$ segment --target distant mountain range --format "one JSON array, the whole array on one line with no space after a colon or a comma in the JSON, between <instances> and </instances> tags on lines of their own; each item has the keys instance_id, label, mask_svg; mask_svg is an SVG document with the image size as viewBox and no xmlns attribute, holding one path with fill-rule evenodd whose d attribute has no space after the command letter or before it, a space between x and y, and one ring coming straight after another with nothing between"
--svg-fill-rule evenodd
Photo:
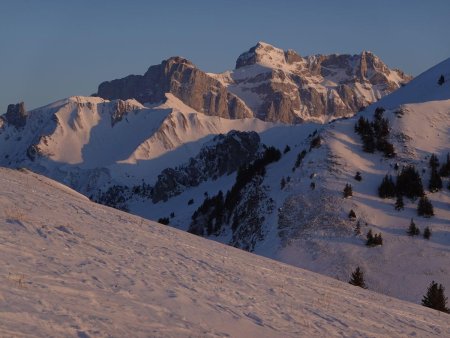
<instances>
[{"instance_id":1,"label":"distant mountain range","mask_svg":"<svg viewBox=\"0 0 450 338\"><path fill-rule=\"evenodd\" d=\"M192 62L180 57L174 57L164 61L159 65L151 66L143 76L133 75L100 84L97 95L108 100L133 98L144 104L153 104L165 101L165 93L170 93L197 111L207 115L228 118L237 118L256 117L265 121L291 123L310 121L328 121L338 117L349 116L410 81L411 77L398 70L391 70L376 56L370 52L365 51L358 55L317 55L302 57L293 50L285 51L260 41L258 44L238 57L235 70L219 74L206 73L197 68Z\"/></svg>"}]
</instances>

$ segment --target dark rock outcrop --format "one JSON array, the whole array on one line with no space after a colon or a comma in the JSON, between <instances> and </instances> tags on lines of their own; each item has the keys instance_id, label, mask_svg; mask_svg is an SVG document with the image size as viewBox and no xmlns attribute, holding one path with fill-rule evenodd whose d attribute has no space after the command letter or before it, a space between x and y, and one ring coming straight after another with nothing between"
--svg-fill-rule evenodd
<instances>
[{"instance_id":1,"label":"dark rock outcrop","mask_svg":"<svg viewBox=\"0 0 450 338\"><path fill-rule=\"evenodd\" d=\"M153 188L152 197L153 202L165 201L169 198L177 195L189 187L197 186L202 182L212 178L214 179L223 175L232 173L244 164L252 162L257 156L261 144L259 135L255 132L246 132L232 131L225 135L218 135L210 142L204 146L202 148L198 155L193 158L186 164L176 168L168 168L162 171L157 180Z\"/></svg>"},{"instance_id":2,"label":"dark rock outcrop","mask_svg":"<svg viewBox=\"0 0 450 338\"><path fill-rule=\"evenodd\" d=\"M24 127L26 123L28 114L25 108L24 102L19 102L21 103L14 104L10 104L8 105L6 114L2 117L9 125L12 125L19 129Z\"/></svg>"}]
</instances>

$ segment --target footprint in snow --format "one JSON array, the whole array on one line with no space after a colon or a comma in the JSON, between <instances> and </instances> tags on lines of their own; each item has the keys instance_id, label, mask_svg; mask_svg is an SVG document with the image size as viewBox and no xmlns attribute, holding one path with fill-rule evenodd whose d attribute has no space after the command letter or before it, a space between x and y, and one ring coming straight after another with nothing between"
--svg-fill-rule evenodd
<instances>
[{"instance_id":1,"label":"footprint in snow","mask_svg":"<svg viewBox=\"0 0 450 338\"><path fill-rule=\"evenodd\" d=\"M166 290L166 292L169 298L176 298L177 296L176 292L172 290Z\"/></svg>"},{"instance_id":2,"label":"footprint in snow","mask_svg":"<svg viewBox=\"0 0 450 338\"><path fill-rule=\"evenodd\" d=\"M252 319L253 322L258 325L263 326L264 326L263 321L259 316L254 313L250 312L249 313L245 313L245 314L248 318Z\"/></svg>"}]
</instances>

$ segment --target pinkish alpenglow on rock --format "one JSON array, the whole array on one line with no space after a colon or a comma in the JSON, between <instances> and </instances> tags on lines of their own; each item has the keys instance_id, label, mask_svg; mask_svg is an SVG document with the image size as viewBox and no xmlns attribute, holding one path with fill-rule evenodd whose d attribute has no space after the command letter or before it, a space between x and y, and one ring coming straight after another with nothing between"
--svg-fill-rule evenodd
<instances>
[{"instance_id":1,"label":"pinkish alpenglow on rock","mask_svg":"<svg viewBox=\"0 0 450 338\"><path fill-rule=\"evenodd\" d=\"M304 57L291 50L285 51L263 42L259 43L238 57L235 70L221 74L206 73L200 70L191 62L181 57L173 57L164 61L159 65L151 66L144 75L133 75L100 84L97 95L106 99L127 99L134 98L143 104L148 103L154 104L165 100L165 93L171 93L187 105L204 114L232 119L254 117L267 121L290 123L299 123L307 121L326 122L340 117L351 116L364 107L374 102L410 81L411 77L398 70L391 70L374 54L366 51L356 55L316 55Z\"/></svg>"},{"instance_id":2,"label":"pinkish alpenglow on rock","mask_svg":"<svg viewBox=\"0 0 450 338\"><path fill-rule=\"evenodd\" d=\"M340 117L352 115L362 108L374 102L410 81L411 77L398 70L391 70L376 56L370 52L365 51L356 55L315 55L304 58L292 50L285 51L260 41L256 46L241 55L236 62L236 69L228 75L227 82L229 90L240 96L249 106L258 118L268 121L278 121L290 123L295 123L301 121L313 121L324 122Z\"/></svg>"},{"instance_id":3,"label":"pinkish alpenglow on rock","mask_svg":"<svg viewBox=\"0 0 450 338\"><path fill-rule=\"evenodd\" d=\"M222 83L197 68L189 61L180 57L173 57L164 61L159 65L151 66L143 76L137 75L131 75L125 78L102 83L99 87L97 95L106 99L120 99L124 100L134 98L143 104L148 103L158 103L165 101L165 93L171 93L186 104L198 111L207 115L218 116L231 119L252 117L252 113L240 99L235 95L229 92Z\"/></svg>"}]
</instances>

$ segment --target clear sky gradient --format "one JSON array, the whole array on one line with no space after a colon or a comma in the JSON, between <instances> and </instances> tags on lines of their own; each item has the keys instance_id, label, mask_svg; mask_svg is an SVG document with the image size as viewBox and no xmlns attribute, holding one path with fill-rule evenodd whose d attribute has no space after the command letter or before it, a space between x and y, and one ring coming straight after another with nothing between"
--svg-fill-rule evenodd
<instances>
[{"instance_id":1,"label":"clear sky gradient","mask_svg":"<svg viewBox=\"0 0 450 338\"><path fill-rule=\"evenodd\" d=\"M293 49L302 55L336 53L358 53L363 50L370 50L379 56L391 67L399 68L411 74L416 75L450 56L450 0L340 0L289 1L285 0L222 1L216 0L195 1L81 0L74 1L52 0L0 0L0 113L6 112L7 104L23 100L28 110L71 95L89 95L95 92L100 82L132 74L143 74L150 65L157 64L169 56L180 55L189 59L204 71L220 72L234 68L236 58L259 41L264 41L284 49Z\"/></svg>"}]
</instances>

